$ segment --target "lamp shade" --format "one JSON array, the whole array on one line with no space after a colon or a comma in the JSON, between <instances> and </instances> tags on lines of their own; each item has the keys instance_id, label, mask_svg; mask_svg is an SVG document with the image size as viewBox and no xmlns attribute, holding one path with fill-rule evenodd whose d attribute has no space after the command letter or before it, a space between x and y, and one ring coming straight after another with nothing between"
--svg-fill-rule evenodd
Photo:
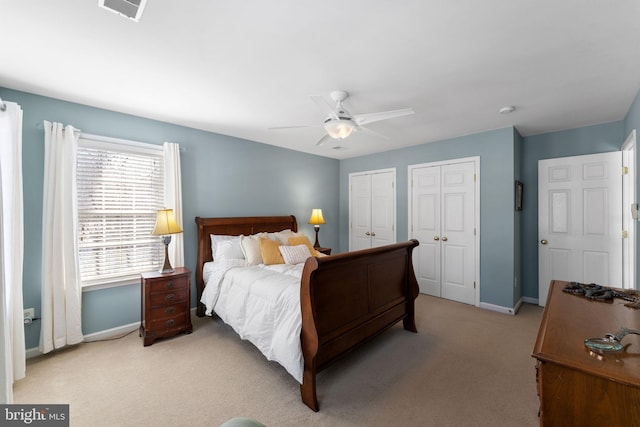
<instances>
[{"instance_id":1,"label":"lamp shade","mask_svg":"<svg viewBox=\"0 0 640 427\"><path fill-rule=\"evenodd\" d=\"M325 224L325 221L323 217L322 210L320 209L312 209L311 217L310 218L308 223L314 225Z\"/></svg>"},{"instance_id":2,"label":"lamp shade","mask_svg":"<svg viewBox=\"0 0 640 427\"><path fill-rule=\"evenodd\" d=\"M154 235L167 235L179 233L183 231L177 223L172 209L164 209L162 210L158 210L156 220L155 226L151 234Z\"/></svg>"},{"instance_id":3,"label":"lamp shade","mask_svg":"<svg viewBox=\"0 0 640 427\"><path fill-rule=\"evenodd\" d=\"M332 138L337 139L342 139L346 138L351 134L355 127L353 122L348 119L339 119L337 120L330 120L326 122L324 126L326 131Z\"/></svg>"}]
</instances>

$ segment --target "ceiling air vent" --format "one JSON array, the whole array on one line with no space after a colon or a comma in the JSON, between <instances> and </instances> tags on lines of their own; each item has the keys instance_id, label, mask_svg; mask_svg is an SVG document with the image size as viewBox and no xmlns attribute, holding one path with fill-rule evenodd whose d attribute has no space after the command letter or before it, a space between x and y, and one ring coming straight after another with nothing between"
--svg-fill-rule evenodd
<instances>
[{"instance_id":1,"label":"ceiling air vent","mask_svg":"<svg viewBox=\"0 0 640 427\"><path fill-rule=\"evenodd\" d=\"M137 22L139 21L145 6L147 0L99 0L99 6L106 9Z\"/></svg>"}]
</instances>

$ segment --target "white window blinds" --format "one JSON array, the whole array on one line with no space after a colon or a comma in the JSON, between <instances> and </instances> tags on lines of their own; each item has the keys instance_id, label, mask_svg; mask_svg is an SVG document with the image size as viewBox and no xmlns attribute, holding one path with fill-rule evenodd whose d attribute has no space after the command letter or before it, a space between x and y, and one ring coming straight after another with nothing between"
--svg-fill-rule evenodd
<instances>
[{"instance_id":1,"label":"white window blinds","mask_svg":"<svg viewBox=\"0 0 640 427\"><path fill-rule=\"evenodd\" d=\"M157 236L150 235L155 223L156 211L164 208L164 158L162 148L138 143L116 143L83 139L82 135L78 143L76 184L77 192L78 238L80 273L83 286L137 279L140 272L158 269L164 258L163 246Z\"/></svg>"}]
</instances>

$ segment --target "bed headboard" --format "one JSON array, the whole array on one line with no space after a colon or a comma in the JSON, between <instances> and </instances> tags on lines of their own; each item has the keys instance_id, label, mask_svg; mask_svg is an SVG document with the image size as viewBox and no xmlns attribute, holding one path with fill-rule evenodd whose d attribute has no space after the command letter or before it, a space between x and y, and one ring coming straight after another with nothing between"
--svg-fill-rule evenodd
<instances>
[{"instance_id":1,"label":"bed headboard","mask_svg":"<svg viewBox=\"0 0 640 427\"><path fill-rule=\"evenodd\" d=\"M297 224L295 216L290 215L288 216L266 216L244 217L209 218L195 217L198 231L197 248L196 282L197 294L197 316L204 316L204 306L199 302L204 286L202 271L204 263L214 260L212 259L210 234L227 235L251 235L260 232L275 232L290 229L297 233Z\"/></svg>"}]
</instances>

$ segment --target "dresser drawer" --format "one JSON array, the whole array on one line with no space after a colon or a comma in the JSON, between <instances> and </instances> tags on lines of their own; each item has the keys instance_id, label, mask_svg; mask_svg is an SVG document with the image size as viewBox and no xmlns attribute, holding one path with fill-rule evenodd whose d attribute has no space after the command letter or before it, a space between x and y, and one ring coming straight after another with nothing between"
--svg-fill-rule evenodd
<instances>
[{"instance_id":1,"label":"dresser drawer","mask_svg":"<svg viewBox=\"0 0 640 427\"><path fill-rule=\"evenodd\" d=\"M150 310L151 319L161 319L166 317L170 317L182 314L189 311L188 305L183 303L179 303L175 304L156 307Z\"/></svg>"},{"instance_id":2,"label":"dresser drawer","mask_svg":"<svg viewBox=\"0 0 640 427\"><path fill-rule=\"evenodd\" d=\"M151 293L149 298L151 307L161 306L168 305L180 302L187 300L189 293L189 288L177 289L179 290L160 292L162 293Z\"/></svg>"},{"instance_id":3,"label":"dresser drawer","mask_svg":"<svg viewBox=\"0 0 640 427\"><path fill-rule=\"evenodd\" d=\"M150 329L157 333L162 333L163 331L175 328L183 328L187 325L189 318L189 312L181 314L163 318L159 319L153 319L151 322Z\"/></svg>"},{"instance_id":4,"label":"dresser drawer","mask_svg":"<svg viewBox=\"0 0 640 427\"><path fill-rule=\"evenodd\" d=\"M154 280L150 281L150 292L152 293L165 292L174 290L178 290L187 288L189 281L187 277L183 276L182 277L174 278L163 280Z\"/></svg>"}]
</instances>

